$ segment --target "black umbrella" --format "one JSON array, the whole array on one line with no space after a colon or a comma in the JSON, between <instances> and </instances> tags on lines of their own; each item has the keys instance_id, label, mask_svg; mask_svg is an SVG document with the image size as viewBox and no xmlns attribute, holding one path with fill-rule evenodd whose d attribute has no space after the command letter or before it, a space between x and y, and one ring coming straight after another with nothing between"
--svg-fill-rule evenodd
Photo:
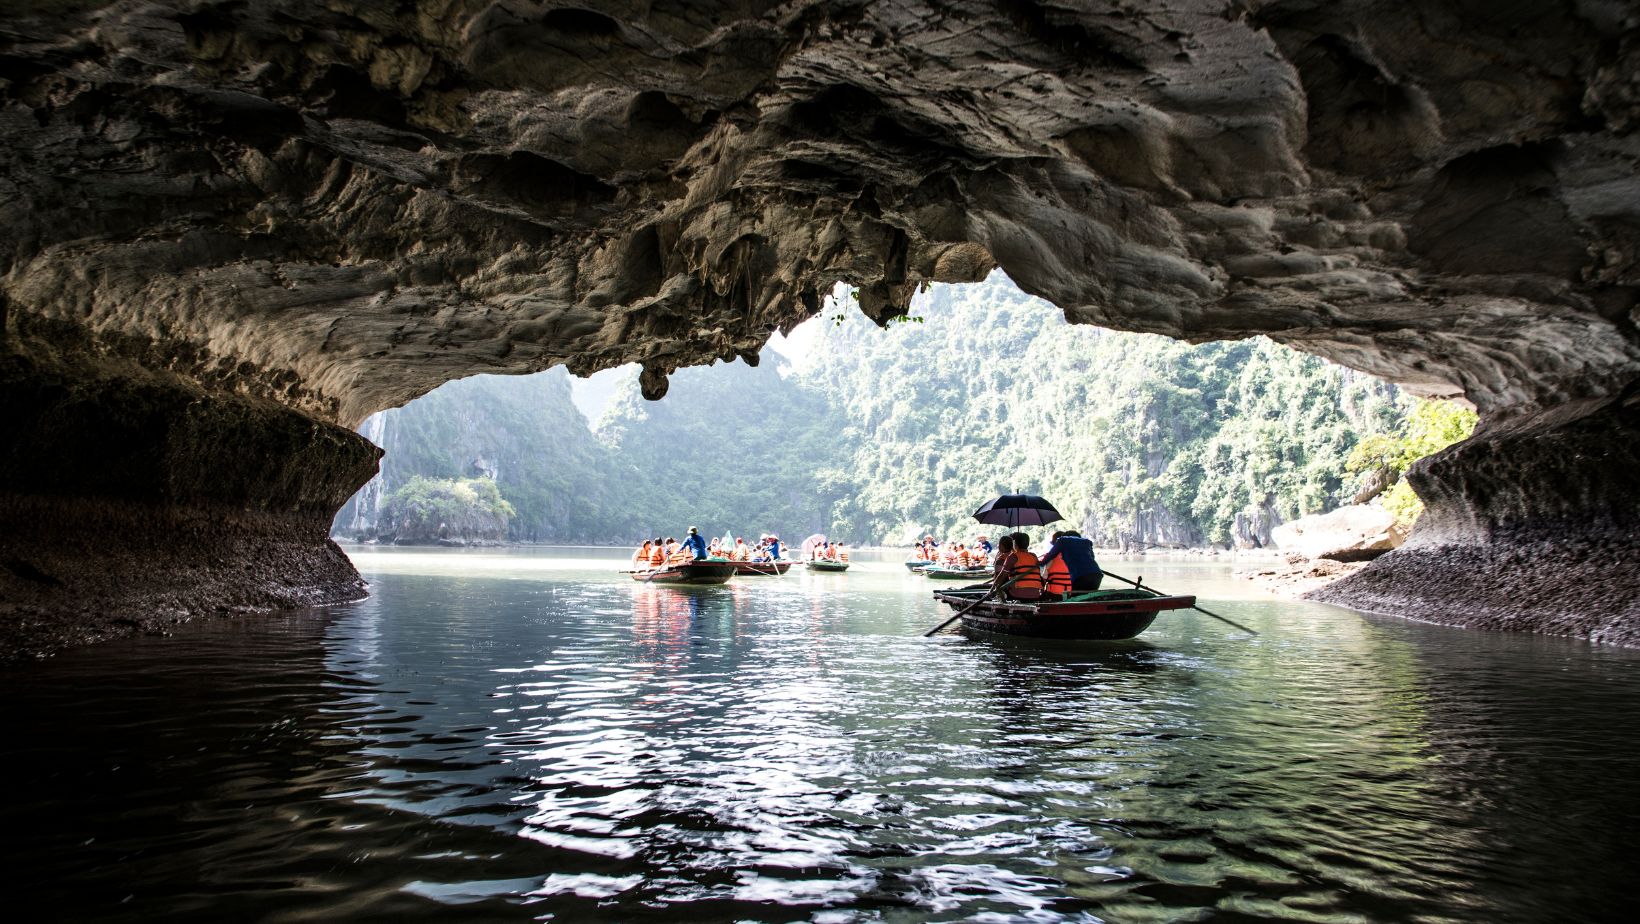
<instances>
[{"instance_id":1,"label":"black umbrella","mask_svg":"<svg viewBox=\"0 0 1640 924\"><path fill-rule=\"evenodd\" d=\"M1062 515L1045 499L1036 495L1007 494L997 497L983 506L972 516L979 522L1016 528L1023 526L1038 526L1062 520Z\"/></svg>"}]
</instances>

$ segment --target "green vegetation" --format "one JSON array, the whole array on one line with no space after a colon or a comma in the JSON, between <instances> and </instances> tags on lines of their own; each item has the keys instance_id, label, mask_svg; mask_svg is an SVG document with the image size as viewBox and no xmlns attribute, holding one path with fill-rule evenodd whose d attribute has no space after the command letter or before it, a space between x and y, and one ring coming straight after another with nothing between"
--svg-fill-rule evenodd
<instances>
[{"instance_id":1,"label":"green vegetation","mask_svg":"<svg viewBox=\"0 0 1640 924\"><path fill-rule=\"evenodd\" d=\"M989 496L1006 491L1041 493L1104 545L1258 544L1268 538L1248 525L1262 508L1282 520L1330 508L1349 498L1343 461L1363 430L1394 427L1403 413L1398 393L1391 387L1261 339L1194 346L1160 337L1065 324L1059 311L997 277L975 286L934 286L917 308L926 323L879 330L858 315L829 333L798 378L832 396L847 422L839 440L850 449L834 476L849 486L832 512L832 530L873 540L904 538L924 528L943 535L969 530L968 514Z\"/></svg>"},{"instance_id":2,"label":"green vegetation","mask_svg":"<svg viewBox=\"0 0 1640 924\"><path fill-rule=\"evenodd\" d=\"M1424 507L1403 476L1414 462L1469 437L1478 422L1478 415L1474 411L1454 402L1419 399L1398 429L1392 433L1374 433L1362 439L1350 453L1345 465L1349 471L1368 475L1379 487L1388 486L1383 492L1383 506L1394 514L1401 525L1410 528Z\"/></svg>"},{"instance_id":3,"label":"green vegetation","mask_svg":"<svg viewBox=\"0 0 1640 924\"><path fill-rule=\"evenodd\" d=\"M623 542L638 531L635 521L621 512L630 509L625 492L631 478L589 430L571 400L568 374L560 367L534 376L477 376L448 383L406 406L374 416L361 430L386 450L380 476L337 514L336 532L358 538L377 538L377 505L383 495L417 476L444 479L492 478L517 513L508 522L507 537L515 541Z\"/></svg>"},{"instance_id":4,"label":"green vegetation","mask_svg":"<svg viewBox=\"0 0 1640 924\"><path fill-rule=\"evenodd\" d=\"M905 541L926 531L952 536L972 532L971 511L994 494L1015 491L1043 494L1102 545L1260 545L1274 523L1348 503L1374 465L1390 465L1383 448L1376 463L1346 466L1366 434L1402 434L1406 450L1441 437L1392 386L1260 339L1193 346L1161 337L1066 324L1058 309L1024 294L999 274L981 285L932 287L916 302L914 322L878 328L854 311L826 311L818 344L795 370L770 351L756 368L740 362L678 371L663 402L644 402L632 368L593 432L574 408L562 369L523 378L479 377L452 383L366 427L386 448L386 486L404 484L413 474L456 479L488 473L517 510L508 530L514 540L625 542L699 526L705 534L777 532L792 541L817 530L856 543ZM368 496L338 517L339 531L369 535Z\"/></svg>"},{"instance_id":5,"label":"green vegetation","mask_svg":"<svg viewBox=\"0 0 1640 924\"><path fill-rule=\"evenodd\" d=\"M381 534L391 541L406 543L449 542L467 543L501 541L508 537L507 522L516 512L513 506L503 498L495 482L488 478L457 480L416 477L387 496L383 505Z\"/></svg>"}]
</instances>

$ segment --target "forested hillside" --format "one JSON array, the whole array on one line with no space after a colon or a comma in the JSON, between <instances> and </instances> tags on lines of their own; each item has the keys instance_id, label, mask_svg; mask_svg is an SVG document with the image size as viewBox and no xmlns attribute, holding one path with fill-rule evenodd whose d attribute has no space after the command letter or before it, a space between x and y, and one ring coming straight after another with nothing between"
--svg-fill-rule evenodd
<instances>
[{"instance_id":1,"label":"forested hillside","mask_svg":"<svg viewBox=\"0 0 1640 924\"><path fill-rule=\"evenodd\" d=\"M385 450L380 474L340 511L333 530L342 535L363 538L394 535L399 524L382 519L389 498L416 476L438 479L492 478L514 510L507 532L514 541L602 542L626 540L640 525L625 517L631 507L625 492L629 480L610 470L621 463L590 432L571 400L568 374L560 367L536 375L516 377L478 376L450 382L406 406L373 415L360 430Z\"/></svg>"},{"instance_id":2,"label":"forested hillside","mask_svg":"<svg viewBox=\"0 0 1640 924\"><path fill-rule=\"evenodd\" d=\"M1277 522L1349 501L1345 462L1361 434L1394 428L1405 411L1393 387L1260 339L1193 346L1157 336L1114 332L1066 324L1058 310L1021 292L999 274L980 286L932 286L914 310L923 320L879 329L854 313L821 340L801 376L805 383L831 396L848 421L839 440L851 448L839 477L856 489L833 513L835 531L876 539L907 536L928 525L942 535L963 528L963 517L987 497L1005 491L1043 494L1105 545L1263 544L1272 518Z\"/></svg>"},{"instance_id":3,"label":"forested hillside","mask_svg":"<svg viewBox=\"0 0 1640 924\"><path fill-rule=\"evenodd\" d=\"M968 531L973 508L1003 490L1042 493L1104 545L1263 545L1274 523L1348 502L1356 485L1344 466L1365 434L1396 430L1407 407L1394 388L1260 339L1193 346L1157 337L1067 325L1056 308L1025 295L999 273L983 285L932 287L917 300L913 320L880 330L852 310L828 325L795 371L769 350L757 368L738 363L678 371L663 401L641 400L633 370L592 433L571 401L568 377L560 370L518 379L483 377L452 383L416 402L372 419L363 430L389 450L383 471L388 492L417 474L450 479L491 473L517 513L509 529L515 540L624 541L699 525L706 533L778 531L790 538L818 529L855 542L896 542L929 530L944 535ZM345 508L336 525L343 534L372 535L381 485Z\"/></svg>"}]
</instances>

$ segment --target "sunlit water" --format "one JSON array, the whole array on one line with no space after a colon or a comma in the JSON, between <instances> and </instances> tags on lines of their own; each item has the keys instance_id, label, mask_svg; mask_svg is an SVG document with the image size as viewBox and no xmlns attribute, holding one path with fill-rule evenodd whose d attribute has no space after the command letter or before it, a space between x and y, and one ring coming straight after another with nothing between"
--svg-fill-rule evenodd
<instances>
[{"instance_id":1,"label":"sunlit water","mask_svg":"<svg viewBox=\"0 0 1640 924\"><path fill-rule=\"evenodd\" d=\"M862 563L845 575L792 574L687 591L632 584L606 552L357 552L373 598L319 613L204 623L164 637L109 644L0 673L6 711L4 845L9 904L47 911L24 919L738 921L1633 921L1640 822L1640 653L1556 640L1449 630L1261 596L1214 563L1111 563L1258 630L1254 638L1198 613L1167 613L1136 642L1034 645L920 635L947 615L896 562Z\"/></svg>"}]
</instances>

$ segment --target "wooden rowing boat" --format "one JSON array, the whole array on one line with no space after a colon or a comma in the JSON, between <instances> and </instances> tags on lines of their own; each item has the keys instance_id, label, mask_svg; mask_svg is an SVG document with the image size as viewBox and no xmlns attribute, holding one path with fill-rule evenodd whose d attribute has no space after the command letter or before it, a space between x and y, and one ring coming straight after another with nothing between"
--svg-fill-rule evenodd
<instances>
[{"instance_id":1,"label":"wooden rowing boat","mask_svg":"<svg viewBox=\"0 0 1640 924\"><path fill-rule=\"evenodd\" d=\"M808 570L820 572L840 572L847 571L850 563L838 561L817 559L806 561L806 566Z\"/></svg>"},{"instance_id":2,"label":"wooden rowing boat","mask_svg":"<svg viewBox=\"0 0 1640 924\"><path fill-rule=\"evenodd\" d=\"M935 591L935 598L959 610L970 607L961 616L963 629L975 632L1037 638L1091 640L1130 639L1142 633L1162 611L1189 608L1195 605L1195 596L1167 596L1144 590L1121 589L1075 594L1063 601L1049 602L1018 601L1002 599L977 602L987 591Z\"/></svg>"},{"instance_id":3,"label":"wooden rowing boat","mask_svg":"<svg viewBox=\"0 0 1640 924\"><path fill-rule=\"evenodd\" d=\"M736 561L732 563L736 566L735 574L753 576L773 576L785 574L792 567L793 562L786 560L757 562L753 561Z\"/></svg>"},{"instance_id":4,"label":"wooden rowing boat","mask_svg":"<svg viewBox=\"0 0 1640 924\"><path fill-rule=\"evenodd\" d=\"M993 576L993 571L989 567L967 568L951 568L940 566L930 566L922 569L918 572L929 578L937 580L979 580L988 579Z\"/></svg>"},{"instance_id":5,"label":"wooden rowing boat","mask_svg":"<svg viewBox=\"0 0 1640 924\"><path fill-rule=\"evenodd\" d=\"M736 573L736 563L723 560L708 559L666 564L658 567L630 571L633 580L641 582L694 585L714 585L727 583Z\"/></svg>"},{"instance_id":6,"label":"wooden rowing boat","mask_svg":"<svg viewBox=\"0 0 1640 924\"><path fill-rule=\"evenodd\" d=\"M910 571L914 573L919 572L933 565L933 562L925 559L911 559L904 562L905 567Z\"/></svg>"}]
</instances>

